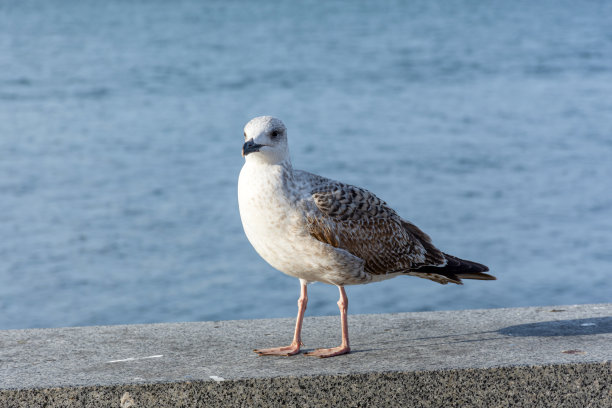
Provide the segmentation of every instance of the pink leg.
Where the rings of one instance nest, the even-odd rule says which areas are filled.
[[[348,299],[344,289],[342,286],[338,286],[340,293],[340,297],[338,304],[341,316],[342,338],[342,344],[337,347],[325,349],[317,349],[304,355],[314,356],[322,358],[331,357],[349,353],[350,349],[348,335],[347,310],[348,310]]]
[[[288,346],[263,349],[257,349],[253,350],[260,355],[281,355],[288,356],[296,354],[299,352],[300,348],[303,344],[301,341],[301,332],[304,315],[308,302],[306,281],[300,279],[301,287],[301,294],[298,300],[298,311],[293,342]]]

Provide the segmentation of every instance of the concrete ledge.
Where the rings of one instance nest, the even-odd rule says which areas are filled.
[[[126,407],[257,406],[366,406],[387,405],[465,407],[553,406],[612,407],[612,304],[589,305],[349,316],[353,354],[327,359],[310,358],[300,355],[289,357],[260,357],[251,352],[252,348],[285,344],[290,341],[294,321],[287,319],[0,331],[0,407]],[[339,317],[316,317],[305,319],[304,340],[308,349],[336,345],[339,341]]]

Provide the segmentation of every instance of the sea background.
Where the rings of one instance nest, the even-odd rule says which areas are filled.
[[[433,237],[434,243],[445,252],[487,264],[498,280],[445,286],[412,277],[348,288],[350,314],[612,302],[612,1],[391,1],[387,2],[307,1],[15,1],[0,1],[0,329],[282,317],[295,316],[300,283],[268,266],[251,247],[242,231],[237,204],[237,179],[242,163],[243,125],[252,117],[269,113],[287,124],[294,167],[368,188]],[[337,288],[319,283],[310,286],[307,315],[337,315]]]

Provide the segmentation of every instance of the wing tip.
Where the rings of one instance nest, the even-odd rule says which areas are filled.
[[[462,279],[483,280],[497,280],[497,278],[493,275],[481,272],[476,272],[478,273],[467,273],[463,274],[463,273],[458,274],[458,277]],[[488,272],[488,267],[487,270]]]

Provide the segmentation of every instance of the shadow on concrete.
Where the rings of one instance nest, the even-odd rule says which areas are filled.
[[[601,317],[597,318],[593,318],[566,320],[560,320],[526,324],[505,327],[497,331],[500,334],[511,336],[568,336],[591,335],[597,334],[612,333],[612,317]]]

